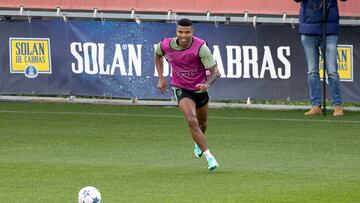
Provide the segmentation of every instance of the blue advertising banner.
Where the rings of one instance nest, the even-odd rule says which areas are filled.
[[[0,21],[0,28],[2,32],[0,38],[0,94],[72,95],[99,96],[118,98],[167,99],[171,97],[170,91],[163,96],[157,89],[157,73],[154,66],[154,46],[165,37],[175,37],[175,23],[145,22],[138,24],[134,22],[119,22],[42,20],[29,21]],[[307,71],[304,53],[296,26],[286,25],[259,24],[255,27],[251,24],[228,25],[218,24],[194,23],[195,36],[206,40],[222,75],[220,79],[211,87],[210,94],[212,100],[244,100],[249,97],[255,100],[308,100],[308,92],[306,75]],[[358,27],[342,27],[339,38],[338,57],[339,72],[342,82],[343,100],[347,102],[360,102],[360,90],[359,71],[355,68],[358,63],[360,53],[358,40],[360,35]],[[169,79],[171,73],[169,65],[164,61],[164,74]]]

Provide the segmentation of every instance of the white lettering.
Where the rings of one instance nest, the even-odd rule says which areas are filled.
[[[89,43],[84,43],[83,47],[84,49],[84,58],[85,64],[84,62],[85,68],[84,66],[85,73],[93,75],[98,73],[98,69],[97,54],[97,45],[94,43],[87,42]],[[90,59],[91,60],[91,64],[90,61]],[[89,50],[90,47],[90,52]],[[91,59],[90,58],[91,55]],[[92,64],[92,68],[91,66]]]
[[[289,79],[291,76],[291,63],[289,61],[283,54],[284,50],[286,56],[290,56],[290,47],[288,46],[282,46],[277,49],[277,56],[280,61],[284,64],[284,70],[283,72],[281,67],[278,68],[278,77],[281,79]]]
[[[83,72],[83,60],[82,56],[78,53],[77,49],[80,51],[78,52],[82,52],[82,47],[80,42],[72,42],[70,46],[71,51],[72,55],[76,58],[77,62],[77,67],[75,63],[71,63],[72,71],[77,74],[79,74]]]
[[[129,59],[129,71],[128,75],[131,76],[133,76],[133,68],[134,66],[136,76],[141,76],[141,49],[142,45],[136,45],[137,49],[138,56],[137,57],[134,45],[130,44],[128,45],[129,53],[128,57]]]
[[[219,45],[213,45],[213,57],[222,78],[252,78],[256,79],[265,78],[268,72],[271,79],[289,79],[291,76],[291,65],[289,57],[291,55],[289,46],[283,46],[277,47],[277,53],[275,58],[271,51],[270,46],[264,46],[264,51],[261,64],[259,64],[258,48],[255,46],[248,46],[226,45],[226,57],[222,57]],[[84,42],[86,43],[76,42],[70,43],[70,50],[75,59],[71,64],[72,73],[79,74],[85,73],[92,75],[111,75],[118,74],[122,76],[142,76],[142,55],[141,51],[143,46],[142,44],[115,44],[114,54],[112,59],[108,65],[105,60],[109,60],[109,55],[105,49],[106,45],[102,43]],[[171,68],[168,62],[164,58],[163,63],[163,77],[171,76]],[[158,77],[155,65],[154,66],[154,76]],[[226,71],[224,67],[223,59],[226,59]],[[124,60],[124,54],[127,54],[127,60]],[[156,48],[156,43],[153,48]]]
[[[243,78],[250,78],[250,64],[252,67],[252,74],[253,78],[259,78],[258,69],[258,56],[257,47],[255,46],[243,46],[243,52],[244,56],[243,59],[244,67],[244,71]]]
[[[110,73],[110,67],[111,66],[107,65],[105,70],[104,65],[104,48],[105,44],[103,43],[98,43],[98,56],[99,70],[99,74],[104,75],[109,75]]]
[[[226,46],[227,52],[227,60],[228,64],[227,71],[227,78],[239,78],[242,76],[242,72],[241,55],[241,50],[240,46]],[[235,58],[233,55],[235,50]],[[235,68],[234,70],[234,66],[235,64]]]
[[[272,79],[276,79],[277,77],[274,64],[272,57],[270,48],[269,46],[265,46],[264,49],[264,55],[261,69],[260,78],[264,78],[265,72],[265,71],[269,71],[270,75],[270,76]]]
[[[113,59],[111,64],[105,64],[105,43],[98,43],[88,42],[84,43],[76,42],[72,42],[70,46],[71,53],[75,58],[77,62],[71,63],[72,71],[77,74],[81,74],[84,73],[92,75],[100,74],[101,75],[114,75],[118,68],[120,75],[125,76],[141,76],[141,60],[141,53],[142,45],[140,44],[135,45],[131,44],[127,44],[123,46],[120,44],[115,44],[115,51]],[[128,51],[128,69],[125,68],[126,61],[124,60],[123,53],[124,49]]]
[[[117,68],[119,68],[120,74],[120,75],[125,76],[127,75],[125,67],[125,64],[123,56],[121,49],[121,45],[120,44],[116,44],[116,48],[114,56],[113,61],[111,68],[111,75],[114,75],[116,67]]]

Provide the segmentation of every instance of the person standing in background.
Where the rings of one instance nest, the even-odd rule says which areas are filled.
[[[337,64],[337,45],[339,30],[339,17],[338,4],[337,0],[293,0],[296,2],[300,2],[299,23],[299,32],[301,35],[301,41],[304,48],[308,71],[307,73],[309,90],[310,101],[312,106],[309,111],[305,112],[305,116],[321,115],[321,94],[319,68],[319,59],[321,44],[322,44],[325,39],[326,44],[326,68],[330,91],[335,108],[334,109],[333,116],[340,116],[345,115],[342,106],[342,99],[340,85],[340,81]],[[323,7],[325,6],[327,11],[325,19],[326,27],[326,39],[323,38]]]

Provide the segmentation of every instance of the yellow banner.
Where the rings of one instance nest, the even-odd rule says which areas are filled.
[[[338,51],[337,60],[338,70],[339,76],[341,81],[353,81],[353,49],[352,45],[338,45]],[[320,50],[319,66],[319,70],[320,78],[323,79],[323,65],[322,54]]]
[[[50,44],[50,40],[45,38],[9,38],[10,54],[10,73],[25,73],[26,76],[35,77],[39,74],[44,73],[51,73],[51,63]]]

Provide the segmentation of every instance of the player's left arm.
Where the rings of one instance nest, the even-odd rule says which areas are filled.
[[[211,53],[210,49],[208,48],[206,44],[203,44],[199,51],[199,56],[201,60],[201,61],[205,67],[210,73],[207,78],[207,82],[203,84],[198,84],[197,87],[198,87],[200,91],[207,91],[211,84],[213,84],[216,80],[216,79],[220,77],[221,75],[218,69],[213,56]]]
[[[218,69],[217,70],[217,66],[215,63],[215,65],[207,69],[210,71],[210,75],[208,75],[206,84],[209,86],[215,82],[217,78],[219,78],[221,75]]]

